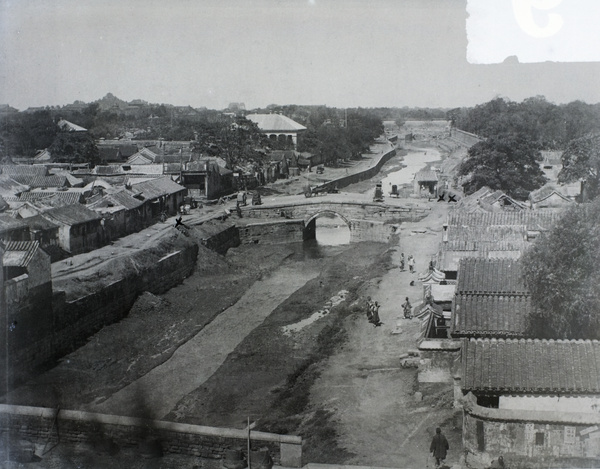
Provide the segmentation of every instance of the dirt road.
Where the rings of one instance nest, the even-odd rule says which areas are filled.
[[[368,295],[381,304],[380,315],[384,325],[374,329],[362,316],[349,319],[347,344],[327,361],[320,377],[311,389],[311,404],[316,407],[321,406],[335,415],[338,445],[354,455],[345,462],[349,464],[391,467],[424,467],[430,440],[436,426],[441,426],[449,439],[451,448],[447,462],[452,465],[460,456],[460,432],[454,428],[451,394],[451,387],[442,385],[434,392],[424,391],[424,401],[416,402],[414,395],[418,388],[415,369],[404,369],[400,367],[399,355],[415,349],[420,330],[419,319],[405,320],[400,306],[407,296],[414,307],[422,301],[422,286],[416,279],[417,275],[394,268],[378,279],[373,279],[363,295]],[[416,255],[416,273],[427,269],[430,258],[437,250],[448,205],[432,203],[432,212],[427,218],[419,222],[403,224],[398,245],[393,255],[393,265],[398,266],[401,252]],[[415,279],[415,286],[409,285]]]

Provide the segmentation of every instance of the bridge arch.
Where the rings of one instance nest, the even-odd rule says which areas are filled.
[[[339,212],[334,210],[324,209],[311,214],[304,220],[304,226],[303,239],[306,240],[316,239],[316,220],[321,217],[335,218],[339,218],[345,223],[348,228],[350,232],[350,237],[352,237],[352,225],[349,219]]]

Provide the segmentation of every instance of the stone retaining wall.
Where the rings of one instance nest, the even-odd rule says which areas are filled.
[[[241,244],[283,244],[295,242],[303,242],[304,224],[304,220],[283,220],[277,221],[249,224],[238,227],[239,235],[239,240]]]
[[[130,273],[124,272],[122,278],[88,295],[71,301],[67,300],[63,292],[54,292],[52,308],[47,305],[31,304],[31,314],[42,314],[37,321],[35,327],[16,327],[14,333],[8,336],[9,370],[5,370],[13,383],[25,380],[30,373],[49,364],[84,344],[89,337],[106,325],[116,322],[126,316],[138,295],[146,291],[156,294],[164,293],[190,275],[194,269],[199,247],[191,241],[186,247],[170,253],[157,261],[149,268],[139,271],[133,268]],[[29,317],[30,313],[22,312],[23,319]],[[24,320],[18,324],[26,325]]]
[[[211,459],[221,459],[226,450],[242,447],[246,449],[248,432],[243,430],[210,427],[170,422],[66,410],[58,411],[54,409],[20,406],[0,405],[0,433],[7,432],[13,436],[37,444],[54,443],[58,441],[57,430],[61,442],[76,443],[84,442],[88,443],[112,441],[119,447],[136,447],[140,442],[154,440],[159,442],[163,452],[184,454]],[[253,449],[268,447],[275,464],[287,467],[302,467],[302,440],[299,436],[281,435],[252,431],[250,435]]]

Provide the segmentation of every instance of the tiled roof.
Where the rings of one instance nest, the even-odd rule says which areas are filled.
[[[55,206],[52,202],[58,202],[63,205],[69,205],[79,203],[82,201],[82,194],[79,190],[75,192],[71,191],[34,191],[32,192],[28,192],[22,193],[19,197],[19,201],[37,201],[50,202],[50,205]]]
[[[462,259],[475,257],[489,259],[519,259],[523,250],[507,250],[508,246],[504,246],[500,243],[493,248],[482,248],[475,250],[444,250],[440,252],[438,260],[438,268],[444,272],[457,271],[459,267],[459,264]]]
[[[457,293],[484,294],[528,295],[529,291],[526,287],[522,278],[522,271],[520,261],[512,259],[494,259],[472,258],[463,258],[459,263],[457,283]]]
[[[501,251],[500,244],[504,246],[501,250],[512,250],[524,248],[527,234],[525,227],[521,225],[484,226],[479,225],[475,226],[448,226],[445,237],[447,241],[443,243],[442,249],[456,250],[476,250],[491,247]]]
[[[463,344],[462,355],[462,376],[461,387],[467,391],[538,394],[559,393],[586,394],[600,393],[600,341],[579,340],[575,341],[559,340],[519,339],[470,339]]]
[[[173,194],[187,189],[173,181],[168,177],[163,177],[161,178],[157,178],[134,185],[133,188],[136,193],[140,193],[146,199],[153,199],[165,195]]]
[[[152,158],[148,156],[144,155],[140,152],[139,152],[132,155],[127,159],[127,163],[133,165],[142,165],[149,164],[153,163],[156,158]]]
[[[22,222],[24,221],[17,219],[5,214],[0,214],[0,233],[8,232],[17,229],[26,229],[27,225]]]
[[[117,192],[104,195],[101,199],[89,205],[89,208],[96,209],[96,208],[107,207],[110,203],[114,206],[120,206],[126,209],[134,209],[142,205],[144,202],[140,200],[135,198],[131,192],[124,189]]]
[[[59,223],[69,225],[74,225],[96,220],[100,220],[102,217],[92,210],[91,210],[80,204],[73,204],[75,205],[70,205],[51,209],[43,213],[43,216]]]
[[[251,114],[246,116],[246,118],[257,124],[257,125],[261,131],[270,131],[293,132],[307,129],[306,127],[283,115],[277,114]]]
[[[29,190],[29,187],[25,185],[19,183],[10,177],[5,175],[0,175],[0,195],[7,197],[14,196],[26,191]]]
[[[46,166],[42,165],[0,165],[0,169],[2,174],[9,176],[45,176],[48,174]]]
[[[451,331],[454,336],[473,336],[478,337],[482,336],[501,337],[522,337],[525,331],[527,319],[533,309],[530,296],[474,295],[456,295],[454,299],[452,326]]]
[[[26,267],[31,261],[36,252],[39,247],[39,241],[9,241],[4,243],[5,245],[5,250],[2,261],[3,266],[8,267]]]
[[[26,185],[32,188],[45,187],[63,187],[67,186],[67,178],[64,176],[53,175],[47,176],[31,176],[15,175],[11,177],[18,182],[22,184]]]
[[[528,209],[527,204],[515,200],[499,190],[493,190],[488,187],[484,186],[471,195],[464,197],[454,206],[454,210],[465,212],[477,212],[504,211],[515,210],[519,211]],[[502,199],[502,205],[496,203]]]
[[[40,231],[56,229],[60,226],[46,219],[39,215],[21,219],[29,227],[30,231]]]
[[[455,209],[448,214],[448,226],[490,226],[513,225],[523,225],[527,230],[534,231],[547,230],[551,228],[560,217],[560,213],[548,212],[529,211],[507,212],[503,211],[497,212],[470,213]]]
[[[87,129],[63,119],[61,119],[57,124],[59,128],[63,131],[74,132],[83,132],[87,131]]]
[[[426,170],[420,170],[415,174],[414,178],[416,181],[423,182],[429,182],[438,181],[439,177],[436,171]]]

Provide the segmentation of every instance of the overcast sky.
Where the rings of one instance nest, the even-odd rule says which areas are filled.
[[[551,53],[559,43],[565,45],[564,37],[554,35],[554,40],[530,36],[512,12],[512,0],[485,0],[485,5],[495,5],[496,11],[471,24],[469,58],[467,62],[467,0],[21,0],[0,0],[0,101],[22,110],[30,106],[61,105],[78,100],[95,101],[109,92],[124,100],[143,99],[150,102],[222,109],[232,102],[244,102],[249,109],[274,104],[322,104],[338,107],[408,106],[437,107],[471,106],[501,96],[518,101],[530,96],[544,95],[551,101],[559,103],[580,99],[590,103],[600,102],[600,62],[563,62],[517,63],[520,43]],[[561,34],[576,29],[566,5],[578,4],[580,17],[596,18],[599,0],[565,0],[557,8],[565,21]],[[593,33],[582,35],[560,53],[571,50],[575,60],[590,60],[574,51],[598,49],[596,26]],[[490,49],[494,43],[506,43],[509,36],[512,49],[502,50],[499,57],[516,50],[503,64],[483,64],[500,60]],[[550,23],[545,12],[536,11],[533,18],[540,27]],[[470,0],[470,15],[479,14],[482,0]],[[562,0],[537,0],[541,3],[560,4]],[[501,15],[508,28],[497,26]],[[525,52],[520,61],[533,60]]]

